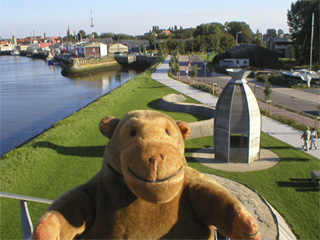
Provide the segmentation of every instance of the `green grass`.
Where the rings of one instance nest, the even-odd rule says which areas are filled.
[[[191,156],[191,153],[204,146],[212,145],[213,137],[209,137],[192,140],[186,142],[186,154],[190,166],[202,172],[214,174],[238,181],[254,189],[268,201],[285,219],[292,228],[295,235],[299,236],[300,239],[320,239],[319,227],[320,225],[319,218],[320,192],[315,188],[310,176],[310,172],[316,169],[320,169],[319,160],[272,137],[262,132],[262,139],[261,146],[274,152],[281,158],[281,162],[272,168],[260,171],[243,173],[231,172],[227,172],[208,168],[195,161]]]
[[[129,111],[137,109],[158,109],[157,104],[158,100],[164,96],[175,91],[155,81],[151,80],[149,72],[145,72],[107,95],[102,97],[87,107],[54,125],[50,129],[21,147],[1,157],[0,162],[0,191],[50,199],[54,199],[59,195],[69,189],[87,181],[97,173],[101,168],[104,149],[108,140],[100,134],[98,124],[103,117],[112,115],[120,118]],[[217,174],[243,183],[255,189],[277,209],[293,228],[294,233],[302,239],[319,239],[319,192],[315,190],[310,180],[310,170],[319,169],[319,160],[287,145],[263,133],[262,138],[262,146],[272,150],[280,156],[282,161],[273,168],[262,171],[246,173],[232,173],[211,169],[194,162],[191,155],[195,150],[214,143],[212,137],[201,138],[186,141],[186,153],[190,166],[204,172]],[[0,239],[13,239],[22,238],[20,222],[20,216],[19,201],[1,198],[0,227]],[[30,212],[34,223],[38,220],[48,206],[44,204],[34,203],[29,203]],[[193,122],[203,118],[199,116],[193,116],[188,114],[165,112],[176,120],[180,119],[189,122]],[[197,102],[188,97],[188,102]]]
[[[0,162],[0,184],[1,191],[50,199],[54,199],[63,192],[87,181],[99,171],[102,165],[102,160],[105,146],[108,141],[99,131],[98,124],[103,117],[112,115],[120,118],[129,111],[139,109],[158,109],[157,104],[159,99],[168,94],[177,92],[157,82],[150,79],[150,73],[143,73],[116,90],[101,98],[80,111],[75,113],[64,120],[57,123],[50,129],[21,147],[1,157]],[[21,238],[20,223],[19,201],[15,200],[0,198],[1,204],[0,222],[1,236],[2,239],[14,239]],[[37,221],[47,206],[43,204],[34,203],[30,203],[30,210],[33,220]],[[193,122],[203,118],[181,113],[167,113],[175,119],[182,119],[189,122]],[[196,102],[189,98],[187,102]]]

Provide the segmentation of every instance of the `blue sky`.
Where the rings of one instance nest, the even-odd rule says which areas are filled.
[[[152,29],[152,26],[157,26],[166,29],[175,25],[185,28],[194,27],[203,23],[208,23],[215,22],[222,23],[234,21],[244,21],[249,25],[254,33],[258,28],[260,32],[265,33],[268,28],[282,29],[286,33],[288,32],[287,19],[287,12],[290,8],[292,2],[296,2],[296,0],[160,0],[90,0],[0,0],[0,36],[3,38],[9,38],[12,34],[20,38],[32,35],[34,31],[37,36],[45,34],[51,36],[66,35],[68,24],[73,32],[83,30],[87,33],[91,33],[90,22],[92,8],[94,23],[94,30],[99,34],[104,32],[125,33],[133,35],[140,35]]]

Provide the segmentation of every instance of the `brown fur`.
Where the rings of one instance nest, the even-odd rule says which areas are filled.
[[[62,239],[70,239],[76,237],[80,239],[157,239],[161,238],[172,239],[194,238],[201,239],[213,238],[212,226],[216,226],[225,236],[244,239],[260,239],[257,222],[243,207],[239,201],[229,192],[215,181],[193,169],[188,167],[184,156],[184,141],[190,133],[190,128],[186,122],[176,122],[165,114],[152,111],[135,111],[129,113],[120,120],[113,118],[107,118],[101,121],[100,128],[102,133],[111,139],[106,148],[103,166],[100,172],[91,180],[85,184],[67,192],[58,198],[49,208],[36,227],[34,237],[41,239],[52,239],[58,236]]]

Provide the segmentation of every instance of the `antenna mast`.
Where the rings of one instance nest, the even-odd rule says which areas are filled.
[[[93,20],[92,7],[91,10],[91,26],[90,24],[91,30],[91,34],[93,41],[94,39],[94,33],[93,35],[94,31],[94,25]]]

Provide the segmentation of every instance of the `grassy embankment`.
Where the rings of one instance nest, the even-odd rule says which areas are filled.
[[[8,153],[1,158],[0,171],[1,191],[14,193],[50,199],[54,199],[63,192],[88,180],[100,169],[105,146],[108,140],[99,133],[98,124],[103,117],[110,115],[121,117],[130,110],[139,109],[158,109],[157,102],[160,98],[175,91],[155,81],[151,80],[150,73],[143,73],[109,94],[99,99],[80,111],[55,124],[48,130],[22,147]],[[186,155],[190,166],[204,172],[217,174],[243,183],[255,189],[270,202],[291,225],[295,234],[299,235],[301,239],[319,239],[319,191],[315,191],[313,184],[310,180],[310,170],[319,169],[319,160],[285,144],[263,133],[262,138],[262,146],[275,152],[281,157],[282,161],[271,169],[256,172],[242,173],[232,173],[210,169],[195,162],[191,156],[192,152],[207,145],[212,145],[213,137],[200,138],[186,141]],[[2,239],[14,239],[21,238],[19,201],[1,198],[1,209],[0,230]],[[30,213],[35,224],[48,205],[33,203],[29,203]],[[166,112],[172,117],[190,122],[196,121],[203,117],[186,114]]]

